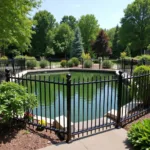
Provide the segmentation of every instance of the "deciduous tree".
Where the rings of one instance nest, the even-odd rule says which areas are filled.
[[[0,0],[0,46],[1,48],[8,45],[12,44],[18,47],[23,51],[27,50],[30,45],[30,42],[33,31],[31,29],[33,22],[32,20],[28,18],[28,15],[32,8],[37,7],[40,2],[40,0]]]
[[[91,47],[91,42],[95,40],[97,35],[98,35],[99,27],[98,21],[96,19],[94,15],[93,15],[87,14],[89,15],[81,16],[81,17],[79,21],[79,25],[81,32],[81,33],[83,40],[84,45],[84,49],[86,53],[90,51]]]
[[[131,43],[131,49],[135,51],[131,52],[135,54],[134,55],[143,53],[144,49],[148,46],[150,39],[150,34],[147,33],[150,33],[150,0],[135,0],[131,5],[130,3],[124,11],[124,16],[121,20],[121,24],[120,35],[122,44],[125,46],[129,43]]]
[[[35,31],[35,35],[34,33],[32,37],[32,41],[31,46],[32,44],[31,54],[35,56],[40,56],[45,55],[45,54],[47,47],[50,43],[47,42],[47,34],[49,30],[53,30],[55,28],[56,22],[56,21],[53,15],[49,12],[45,10],[43,11],[41,11],[37,12],[33,18],[36,22],[36,23],[33,27],[33,31]]]
[[[65,23],[69,25],[70,26],[72,30],[76,30],[75,29],[77,25],[77,21],[75,17],[71,15],[72,16],[64,16],[61,21],[60,23]]]
[[[93,43],[92,48],[95,53],[98,57],[103,56],[101,57],[105,56],[109,56],[107,55],[111,54],[111,50],[108,45],[108,40],[109,40],[107,35],[106,34],[102,29],[99,33],[99,35],[97,37],[95,42]]]

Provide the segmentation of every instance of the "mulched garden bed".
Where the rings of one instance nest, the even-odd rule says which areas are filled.
[[[142,120],[147,118],[150,119],[150,113],[147,114],[141,117],[136,120],[135,120],[128,124],[124,126],[124,129],[128,130],[127,131],[131,128],[132,124],[139,122],[137,121],[142,121]]]
[[[26,125],[26,127],[13,127],[9,129],[5,127],[6,128],[0,128],[0,150],[34,150],[42,148],[50,145],[55,144],[60,142],[60,140],[56,134],[53,131],[51,132],[48,130],[39,131],[36,130],[36,127],[32,128],[34,127],[31,125]]]

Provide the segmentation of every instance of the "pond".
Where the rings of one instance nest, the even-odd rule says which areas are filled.
[[[72,82],[71,89],[71,120],[74,122],[87,120],[91,120],[105,116],[105,115],[109,110],[118,108],[117,107],[118,84],[114,74],[107,73],[83,72],[70,72],[71,75],[71,84]],[[28,92],[34,93],[37,95],[38,103],[38,107],[32,111],[36,115],[41,116],[53,119],[58,116],[62,115],[67,116],[67,95],[66,76],[69,72],[65,72],[51,73],[45,72],[47,73],[29,74],[26,77],[32,80],[26,80],[22,83],[28,87]]]

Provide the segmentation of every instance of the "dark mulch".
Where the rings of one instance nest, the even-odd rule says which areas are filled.
[[[59,143],[60,141],[58,137],[54,132],[50,132],[49,129],[46,133],[46,130],[41,131],[37,131],[36,128],[37,127],[33,128],[33,126],[30,126],[26,125],[26,126],[22,128],[23,127],[14,127],[10,128],[10,129],[5,127],[0,129],[0,150],[34,150],[38,149],[54,144]]]

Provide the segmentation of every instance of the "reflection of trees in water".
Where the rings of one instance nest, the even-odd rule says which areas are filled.
[[[71,90],[71,96],[73,100],[74,98],[86,101],[92,101],[95,96],[98,95],[103,95],[108,93],[114,91],[112,92],[117,91],[113,88],[117,88],[114,86],[116,86],[115,82],[111,82],[107,81],[112,79],[112,77],[107,78],[109,74],[108,73],[106,77],[103,76],[99,76],[102,74],[96,73],[74,73],[72,79],[72,84],[76,84],[78,85],[72,85]],[[28,92],[31,92],[36,94],[39,101],[41,100],[41,102],[40,103],[49,105],[53,104],[55,100],[59,98],[62,100],[66,100],[66,85],[61,85],[53,83],[48,83],[49,81],[52,82],[62,82],[66,83],[66,73],[61,73],[63,74],[51,74],[50,76],[46,74],[41,74],[35,77],[35,75],[30,75],[26,77],[29,78],[38,80],[36,82],[34,81],[29,81],[31,80],[24,81],[24,85],[26,85],[28,89]],[[93,82],[93,83],[90,82],[98,80],[97,81],[97,83]],[[106,81],[104,83],[104,77]],[[47,83],[43,81],[48,81]],[[39,81],[40,79],[41,81],[41,82]]]

